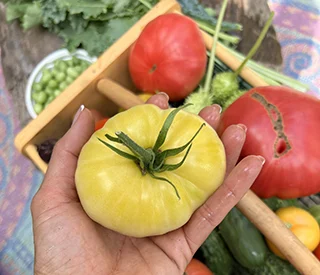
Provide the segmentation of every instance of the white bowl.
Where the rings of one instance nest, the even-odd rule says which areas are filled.
[[[54,61],[59,60],[70,60],[73,56],[91,63],[94,63],[97,59],[97,57],[90,57],[88,53],[84,50],[80,49],[72,53],[71,53],[66,49],[61,49],[52,53],[47,56],[35,67],[30,76],[27,83],[25,91],[25,101],[27,109],[30,115],[33,119],[37,117],[37,115],[33,107],[34,102],[31,97],[33,84],[39,82],[42,76],[42,70],[45,68],[50,68],[54,67]]]

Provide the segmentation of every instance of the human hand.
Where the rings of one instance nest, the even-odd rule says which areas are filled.
[[[244,159],[236,166],[245,138],[245,127],[241,125],[230,126],[223,134],[221,138],[224,144],[227,157],[227,169],[225,181],[213,195],[199,208],[195,212],[190,219],[183,227],[163,235],[146,238],[136,238],[128,237],[107,229],[92,221],[83,210],[76,192],[74,177],[79,153],[94,131],[94,119],[89,109],[85,109],[76,116],[73,125],[64,137],[60,139],[56,145],[43,183],[33,200],[31,208],[32,213],[35,248],[35,274],[64,274],[120,274],[168,274],[172,275],[182,274],[196,251],[211,232],[246,193],[258,175],[264,162],[263,158],[256,156],[249,156]],[[199,115],[207,121],[213,128],[217,128],[220,116],[220,109],[216,104],[202,110]],[[164,109],[168,107],[168,100],[163,94],[152,96],[147,103],[155,104]]]

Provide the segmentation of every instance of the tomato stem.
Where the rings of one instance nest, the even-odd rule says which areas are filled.
[[[288,222],[284,222],[285,225],[289,230],[292,226],[292,224]]]
[[[155,64],[154,63],[152,67],[149,71],[149,75],[150,74],[154,73],[157,68],[157,65]]]
[[[215,35],[213,40],[213,44],[211,50],[211,54],[209,62],[208,69],[205,81],[204,90],[205,93],[209,93],[210,91],[210,86],[213,75],[215,59],[215,54],[216,48],[218,41],[218,36],[220,32],[223,19],[226,9],[228,2],[228,0],[224,0],[222,4],[222,6],[219,15],[215,31]]]
[[[112,142],[119,143],[127,147],[134,155],[129,154],[106,142],[98,138],[98,140],[119,155],[126,158],[134,161],[140,168],[143,175],[148,174],[154,178],[169,183],[173,187],[178,198],[181,199],[178,191],[174,184],[169,180],[155,175],[155,173],[159,173],[167,171],[172,171],[177,169],[183,165],[192,147],[192,142],[206,124],[202,124],[192,138],[187,143],[180,147],[161,151],[160,148],[165,141],[168,132],[177,113],[184,108],[192,104],[190,104],[174,109],[167,117],[160,131],[156,141],[154,147],[145,149],[132,140],[129,136],[122,132],[116,132],[116,138],[106,133],[105,137]],[[180,162],[176,164],[166,164],[165,161],[168,157],[175,156],[183,152],[186,148],[187,150]]]
[[[151,4],[148,2],[144,0],[139,0],[139,2],[149,9],[149,10],[153,8]]]
[[[163,144],[167,136],[167,134],[172,123],[177,113],[184,108],[185,108],[191,105],[192,104],[189,104],[181,106],[180,107],[175,109],[169,114],[164,123],[160,131],[157,139],[153,148],[154,153],[155,152],[158,152],[159,149]]]
[[[259,48],[269,29],[272,23],[273,18],[274,16],[274,12],[271,12],[271,13],[264,27],[255,43],[251,49],[248,54],[239,67],[235,72],[235,75],[238,76],[241,71],[248,61],[252,58]]]

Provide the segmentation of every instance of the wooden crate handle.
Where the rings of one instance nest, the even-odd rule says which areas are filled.
[[[102,79],[98,82],[97,87],[98,91],[105,96],[110,100],[120,107],[126,110],[134,106],[145,103],[143,101],[143,100],[138,97],[132,92],[126,89],[122,86],[108,78],[103,78],[105,79]]]
[[[237,208],[260,230],[263,235],[276,245],[276,246],[283,254],[301,274],[312,275],[320,275],[320,263],[316,257],[308,250],[284,224],[268,206],[257,196],[251,191],[250,189],[237,205]],[[102,79],[97,83],[98,91],[114,102],[116,104],[125,109],[144,103],[143,101],[132,92],[124,88],[120,85],[109,79]]]

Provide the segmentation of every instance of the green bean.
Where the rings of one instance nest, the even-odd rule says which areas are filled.
[[[81,61],[81,60],[74,56],[72,57],[73,65],[75,66],[79,65]]]
[[[50,87],[49,87],[48,86],[45,90],[45,92],[49,97],[52,93],[53,95],[54,89]]]
[[[76,68],[71,68],[70,66],[67,70],[67,75],[73,77],[74,78],[78,77],[78,72],[74,69]]]
[[[32,92],[31,95],[31,97],[35,102],[38,96],[39,92]]]
[[[48,87],[51,88],[56,88],[58,85],[57,81],[56,81],[52,79],[48,82]]]
[[[54,67],[59,67],[62,62],[63,64],[63,60],[56,60],[54,63]]]
[[[56,67],[54,67],[51,71],[52,78],[56,78],[59,73],[60,75],[60,70]]]
[[[71,58],[70,60],[66,60],[65,63],[68,67],[73,67],[73,62]]]
[[[65,80],[66,78],[66,74],[63,72],[61,72],[56,75],[56,80],[59,82],[61,82]]]
[[[49,96],[46,102],[46,104],[48,104],[52,102],[55,98],[52,94],[51,96]]]
[[[59,64],[58,68],[60,71],[61,72],[66,72],[66,71],[68,67],[67,63],[64,61],[63,61]]]
[[[41,92],[43,88],[41,83],[34,83],[32,89],[33,87],[33,90],[37,92]]]
[[[83,71],[81,65],[79,65],[74,68],[77,72],[79,76]]]
[[[42,104],[46,102],[48,96],[47,95],[45,92],[40,92],[37,96],[35,100],[36,102],[37,103]]]
[[[33,106],[35,112],[38,114],[43,110],[43,106],[41,104],[37,103]]]
[[[91,63],[85,60],[82,60],[81,63],[81,67],[83,65],[87,67],[90,65],[91,65]]]
[[[55,90],[54,93],[55,98],[56,97],[60,95],[61,93],[61,91],[59,90]]]
[[[65,81],[66,84],[69,85],[74,82],[74,78],[73,78],[69,76],[68,76]]]
[[[69,85],[65,82],[61,82],[59,86],[59,88],[61,91],[65,90],[68,86]]]
[[[47,69],[46,69],[42,72],[42,76],[41,79],[39,83],[44,86],[51,80],[51,74],[49,70]]]

